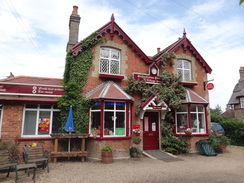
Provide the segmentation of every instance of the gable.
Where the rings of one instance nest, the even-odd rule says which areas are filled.
[[[210,74],[212,71],[212,69],[210,67],[197,50],[192,44],[190,40],[186,37],[186,33],[185,30],[184,30],[182,38],[178,38],[180,39],[178,40],[164,49],[163,50],[152,57],[156,62],[157,63],[159,63],[161,59],[165,53],[171,53],[176,52],[179,48],[183,48],[184,51],[189,50],[200,63],[205,70],[206,72]]]
[[[99,38],[103,37],[104,34],[109,33],[110,35],[110,39],[114,39],[113,38],[116,33],[124,42],[129,47],[130,47],[137,56],[147,63],[152,63],[153,61],[138,47],[135,43],[120,27],[115,21],[114,14],[112,14],[110,22],[109,22],[96,31],[94,32],[97,32],[97,35],[95,39],[99,39]],[[75,57],[81,50],[81,43],[77,43],[72,49],[73,51],[72,53]]]

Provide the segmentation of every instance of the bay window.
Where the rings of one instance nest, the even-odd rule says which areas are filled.
[[[98,130],[98,135],[100,135],[100,137],[107,137],[126,136],[126,128],[128,128],[126,122],[126,114],[129,114],[125,112],[129,110],[126,107],[126,102],[104,101],[102,102],[96,102],[93,106],[90,111],[90,117],[91,115],[90,122],[90,132],[92,132],[94,128]]]
[[[51,133],[60,132],[61,130],[61,124],[58,119],[58,118],[60,114],[60,109],[58,109],[56,105],[44,104],[26,104],[24,110],[24,114],[22,132],[22,136],[25,137],[49,137]]]
[[[189,127],[192,131],[192,134],[205,134],[206,132],[206,126],[205,111],[205,107],[202,105],[198,105],[192,104],[190,105],[183,105],[177,110],[176,115],[176,122],[177,126],[176,131],[177,134],[184,134],[184,130],[188,129]]]

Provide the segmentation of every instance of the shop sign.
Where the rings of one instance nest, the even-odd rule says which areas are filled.
[[[49,132],[49,130],[50,118],[48,117],[40,117],[39,120],[38,128],[38,132]]]
[[[44,85],[25,84],[9,83],[2,83],[4,82],[0,83],[0,94],[4,94],[19,95],[28,95],[49,96],[54,96],[52,97],[58,96],[62,96],[64,93],[64,87],[60,86]]]
[[[212,83],[208,83],[206,86],[207,91],[208,90],[212,90],[214,88],[214,84]]]
[[[147,74],[135,73],[133,75],[135,80],[139,81],[144,79],[146,82],[146,83],[155,84],[155,83],[159,83],[159,78],[160,77]]]

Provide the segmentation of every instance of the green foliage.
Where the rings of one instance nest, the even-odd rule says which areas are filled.
[[[58,104],[61,109],[60,120],[62,124],[62,131],[64,127],[68,117],[69,107],[72,106],[73,108],[73,113],[75,129],[75,133],[79,134],[80,133],[86,133],[87,129],[88,121],[88,117],[87,110],[91,107],[92,103],[90,100],[83,96],[81,96],[82,90],[87,81],[88,73],[92,64],[92,60],[93,54],[92,49],[100,40],[96,38],[97,33],[94,33],[86,39],[81,42],[81,52],[77,56],[73,56],[71,51],[67,54],[66,58],[66,62],[64,74],[63,85],[65,88],[65,92],[63,96],[58,99]]]
[[[244,123],[241,121],[234,118],[229,118],[222,116],[221,116],[217,114],[211,114],[211,120],[212,122],[216,122],[220,123],[223,127],[225,131],[227,137],[231,139],[231,144],[233,145],[244,146]]]
[[[173,126],[171,124],[167,123],[163,123],[162,128],[162,134],[161,145],[163,150],[165,150],[165,151],[173,154],[186,153],[188,152],[188,147],[187,149],[188,143],[188,141],[184,139],[183,138],[182,136],[176,137],[178,136],[174,136],[173,131]]]
[[[221,106],[219,105],[217,105],[215,109],[210,108],[212,109],[210,109],[210,113],[213,114],[221,115],[222,113]]]
[[[174,64],[173,59],[177,58],[175,57],[177,56],[173,53],[169,53],[168,52],[164,53],[164,54],[161,59],[161,62],[160,62],[163,68],[167,67],[166,66],[166,62],[168,62],[169,61],[171,66],[175,65]]]
[[[142,153],[142,151],[138,148],[133,146],[131,147],[130,148],[130,152],[131,154],[136,153],[134,154],[141,155]]]
[[[0,150],[2,150],[9,149],[11,153],[11,154],[15,155],[19,153],[19,151],[18,144],[17,144],[13,142],[6,141],[2,141],[1,143],[0,141]]]
[[[109,145],[105,145],[102,147],[102,151],[106,151],[111,152],[113,149],[113,147]]]
[[[162,100],[166,102],[170,107],[175,108],[177,109],[180,105],[181,104],[181,100],[185,98],[186,93],[186,89],[180,84],[180,77],[176,76],[171,73],[165,71],[161,72],[159,76],[161,82],[158,84],[152,85],[146,84],[145,80],[137,81],[131,76],[128,77],[128,84],[125,88],[125,91],[130,94],[135,93],[141,95],[141,101],[135,105],[137,106],[136,113],[137,114],[139,113],[141,104],[147,100],[152,94],[156,94],[157,96],[157,100],[160,101]]]

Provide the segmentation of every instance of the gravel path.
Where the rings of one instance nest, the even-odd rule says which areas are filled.
[[[239,147],[233,146],[227,148],[227,152],[226,152],[217,156],[205,156],[194,154],[180,155],[176,156],[183,161],[175,161],[167,162],[160,160],[154,160],[147,157],[136,158],[132,158],[128,160],[118,160],[111,164],[103,164],[99,162],[87,162],[83,163],[79,162],[59,162],[56,164],[50,163],[50,173],[46,173],[46,170],[38,169],[37,172],[36,183],[105,183],[172,183],[228,183],[232,182],[239,183],[244,182],[244,147]],[[0,174],[0,183],[12,183],[15,179],[15,174],[11,173],[9,178],[5,178],[6,174]],[[31,177],[28,177],[22,170],[19,174],[19,183],[31,183]]]

